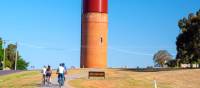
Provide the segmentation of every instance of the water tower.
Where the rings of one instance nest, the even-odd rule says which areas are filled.
[[[82,13],[81,32],[81,62],[80,64],[81,68],[106,68],[107,66],[107,44],[108,38],[107,40],[108,26],[108,0],[83,0],[82,5]]]

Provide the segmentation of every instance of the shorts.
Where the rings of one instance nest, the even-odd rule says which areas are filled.
[[[51,73],[47,73],[46,76],[51,77]]]

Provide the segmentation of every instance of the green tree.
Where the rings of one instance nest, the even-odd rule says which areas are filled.
[[[168,61],[172,60],[172,56],[169,52],[168,54],[168,51],[164,50],[160,50],[155,54],[154,55],[153,59],[156,66],[158,66],[162,67],[166,64],[167,64]]]
[[[6,54],[5,59],[5,67],[9,69],[14,69],[15,65],[16,55],[16,53],[18,53],[17,56],[18,54],[17,61],[17,69],[20,70],[27,70],[27,68],[29,64],[28,62],[27,62],[21,57],[19,52],[16,52],[17,46],[14,44],[8,44],[7,48],[4,50],[6,51],[5,56]],[[4,55],[3,42],[2,38],[0,38],[0,70],[4,69],[3,68],[1,61],[2,63],[3,61]]]
[[[16,53],[16,48],[17,48],[15,44],[9,44],[6,49],[6,59],[8,59],[10,61],[11,65],[11,67],[9,68],[14,69],[15,65]]]
[[[187,63],[185,64],[191,63],[189,64],[196,63],[200,63],[200,10],[196,12],[196,15],[192,13],[189,14],[187,19],[185,16],[183,19],[179,20],[178,25],[181,30],[181,33],[178,35],[176,43],[177,48],[177,52],[176,59],[180,60],[179,61],[179,63]]]
[[[3,41],[1,37],[0,39],[0,70],[4,69],[3,68]]]
[[[5,68],[7,68],[11,69],[12,67],[12,63],[7,59],[5,59]]]
[[[177,65],[177,60],[176,59],[172,59],[168,61],[167,64],[169,67],[176,67]]]
[[[29,63],[24,60],[21,56],[17,57],[19,58],[17,62],[17,70],[27,70],[27,68],[29,65]]]

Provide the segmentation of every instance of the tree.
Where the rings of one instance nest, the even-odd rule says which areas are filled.
[[[161,50],[159,51],[155,54],[154,55],[153,59],[155,63],[155,65],[159,65],[160,67],[164,67],[165,63],[166,65],[168,61],[172,60],[172,55],[165,50]]]
[[[0,70],[4,69],[3,68],[3,62],[2,64],[3,60],[3,41],[1,37],[0,40]]]
[[[29,65],[29,63],[24,60],[21,56],[17,57],[19,58],[17,62],[17,70],[27,70],[27,68]]]
[[[177,65],[177,60],[176,59],[173,59],[169,60],[166,64],[170,67],[176,67]]]
[[[12,68],[12,64],[11,61],[10,61],[7,59],[5,59],[5,68],[7,68],[11,69]]]
[[[180,60],[179,63],[184,63],[186,64],[191,63],[189,64],[196,63],[200,63],[200,10],[196,12],[196,15],[192,13],[189,14],[187,19],[185,16],[183,19],[179,20],[178,25],[181,31],[182,32],[178,35],[176,43],[177,48],[177,52],[176,59]]]
[[[15,67],[16,54],[16,52],[18,56],[17,59],[17,69],[20,70],[27,70],[27,68],[29,64],[29,63],[24,60],[20,55],[20,53],[16,51],[17,47],[15,44],[8,44],[8,45],[5,50],[6,51],[5,54],[6,55],[5,58],[5,67],[9,69],[14,69]],[[3,69],[3,63],[1,63],[2,62],[3,62],[4,55],[3,42],[2,38],[0,38],[0,71],[1,70]]]
[[[9,44],[6,49],[6,59],[8,59],[10,61],[11,65],[11,67],[9,68],[14,69],[15,65],[16,54],[16,50],[17,48],[15,44]]]

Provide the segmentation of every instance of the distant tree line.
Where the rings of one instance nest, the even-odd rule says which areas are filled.
[[[3,64],[5,63],[5,67],[5,68],[13,70],[15,67],[15,61],[17,56],[17,71],[18,70],[26,70],[29,64],[28,62],[27,62],[21,57],[19,52],[17,50],[16,52],[17,46],[14,44],[8,44],[8,45],[5,49],[5,62],[4,61],[4,54],[3,41],[1,37],[0,40],[0,63],[1,61],[0,66],[0,70],[4,69],[3,68]],[[17,52],[17,55],[16,54]]]

